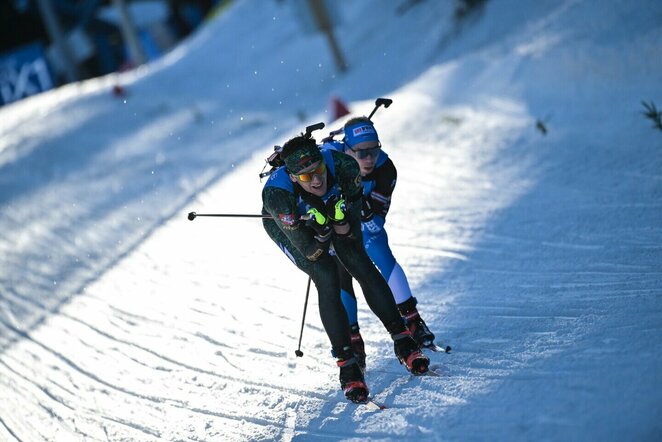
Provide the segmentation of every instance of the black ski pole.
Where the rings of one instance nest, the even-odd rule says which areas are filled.
[[[188,214],[188,218],[191,222],[197,217],[233,217],[250,218],[254,218],[273,219],[272,215],[266,214],[199,214],[195,212],[191,212]]]
[[[309,276],[308,280],[304,306],[302,321],[300,335],[299,339],[298,348],[295,352],[297,357],[301,357],[305,354],[300,350],[301,346],[302,338],[304,327],[308,301],[310,289],[311,281],[311,277]]]

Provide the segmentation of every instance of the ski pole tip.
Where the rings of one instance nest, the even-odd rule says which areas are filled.
[[[197,216],[196,212],[190,212],[188,215],[188,220],[193,221],[196,217]]]
[[[305,354],[300,350],[295,350],[295,353],[297,357],[301,357]]]

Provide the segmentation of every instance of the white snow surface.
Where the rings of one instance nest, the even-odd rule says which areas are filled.
[[[662,105],[662,1],[489,0],[484,8],[460,22],[454,21],[452,2],[366,0],[341,3],[342,21],[334,30],[351,69],[338,73],[324,36],[303,34],[290,2],[238,0],[165,57],[136,71],[69,85],[0,109],[0,389],[0,440],[256,441],[261,440],[662,440],[662,163],[662,135],[642,114],[642,100]],[[188,222],[186,213],[259,213],[261,184],[257,176],[272,149],[313,122],[330,122],[323,134],[343,123],[329,121],[328,103],[331,96],[342,97],[355,115],[369,114],[377,97],[391,97],[394,103],[373,116],[385,149],[396,163],[400,177],[387,223],[392,248],[407,274],[425,320],[452,354],[429,354],[438,377],[409,375],[393,356],[391,339],[359,295],[359,317],[368,352],[367,381],[374,399],[389,408],[379,412],[347,402],[338,388],[337,373],[312,290],[303,337],[304,358],[295,357],[307,280],[271,242],[257,219],[200,218]],[[110,93],[116,83],[126,88],[124,97]]]

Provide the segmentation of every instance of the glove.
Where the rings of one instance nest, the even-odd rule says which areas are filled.
[[[372,210],[372,207],[369,198],[363,196],[362,201],[361,214],[361,218],[362,222],[367,222],[371,220],[373,218],[374,214]]]
[[[327,201],[326,206],[326,212],[328,217],[334,225],[338,226],[342,226],[348,224],[347,215],[347,207],[345,199],[338,196],[333,196]]]
[[[312,208],[307,211],[306,222],[306,226],[312,228],[315,232],[315,238],[318,242],[323,243],[327,242],[331,238],[332,229],[329,222],[327,217],[321,212],[317,208]]]

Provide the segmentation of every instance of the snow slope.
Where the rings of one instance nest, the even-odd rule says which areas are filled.
[[[361,1],[344,4],[337,36],[352,68],[345,74],[337,74],[323,37],[302,34],[288,2],[239,1],[161,61],[132,73],[71,85],[0,109],[0,250],[0,440],[569,440],[659,440],[662,434],[662,356],[655,350],[662,332],[662,137],[641,114],[641,100],[662,102],[659,80],[662,69],[662,5],[655,1],[560,1],[521,2],[490,0],[483,10],[456,24],[450,4],[425,0],[398,14],[402,2]],[[368,352],[367,380],[375,398],[390,408],[376,413],[346,402],[337,388],[337,375],[312,295],[303,338],[304,358],[295,357],[307,277],[294,268],[262,231],[259,220],[199,218],[192,223],[184,218],[188,212],[258,213],[260,207],[258,174],[272,148],[309,124],[329,119],[324,109],[332,94],[347,100],[355,114],[368,114],[376,96],[392,97],[394,104],[374,116],[383,144],[398,166],[400,178],[387,225],[392,247],[407,273],[429,326],[455,349],[451,355],[431,354],[433,365],[444,377],[411,377],[394,359],[389,338],[362,301],[360,317]],[[118,82],[128,93],[118,99],[109,92]],[[535,128],[543,122],[547,135]]]

